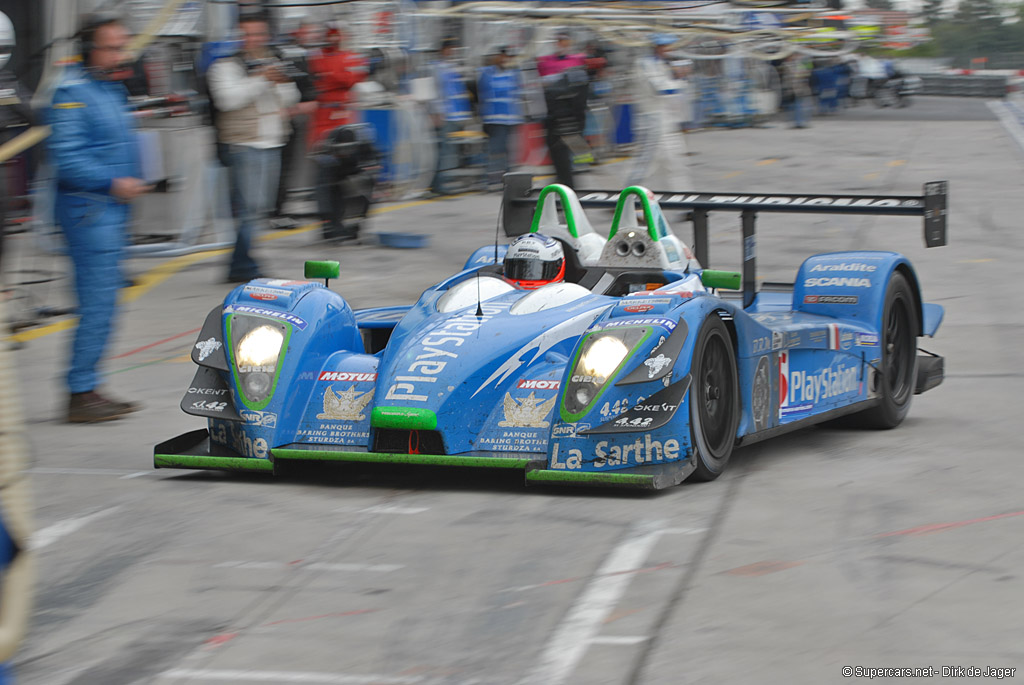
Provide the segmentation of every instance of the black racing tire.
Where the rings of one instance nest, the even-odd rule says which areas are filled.
[[[695,344],[691,368],[690,403],[690,434],[695,468],[689,479],[703,482],[714,480],[725,470],[735,445],[740,413],[739,387],[737,365],[731,337],[723,321],[716,315],[710,315],[702,325]]]
[[[890,429],[899,425],[907,415],[914,393],[917,369],[916,337],[919,329],[917,308],[911,285],[902,273],[896,272],[890,279],[887,287],[880,328],[881,358],[874,380],[878,385],[879,404],[856,415],[857,423],[869,428]]]

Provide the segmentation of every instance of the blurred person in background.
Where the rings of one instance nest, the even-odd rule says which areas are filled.
[[[612,88],[607,78],[608,64],[608,50],[597,41],[590,41],[585,48],[585,66],[588,78],[588,90],[587,107],[583,134],[597,162],[596,156],[607,152],[608,148],[609,109],[608,102]]]
[[[232,192],[237,213],[237,237],[226,280],[229,284],[245,282],[261,275],[259,266],[251,254],[251,244],[255,231],[265,220],[278,188],[282,148],[288,136],[288,109],[300,101],[300,92],[268,46],[270,36],[267,19],[259,13],[243,15],[239,21],[243,44],[239,54],[215,61],[209,69],[207,79],[214,105],[219,111],[217,118],[220,141],[225,144]]]
[[[452,140],[452,135],[463,129],[472,119],[472,106],[469,92],[459,66],[454,57],[458,41],[453,37],[447,37],[442,42],[437,60],[430,65],[436,97],[430,103],[431,115],[437,138],[437,162],[435,175],[431,184],[431,191],[438,195],[447,195],[453,192],[449,172],[458,168],[460,164],[458,151]]]
[[[679,130],[679,115],[676,99],[682,85],[675,75],[669,51],[676,38],[670,34],[655,34],[652,38],[651,52],[638,60],[636,67],[634,102],[634,125],[638,140],[638,148],[624,185],[638,185],[660,189],[693,189],[693,183],[686,162],[686,148],[683,134]]]
[[[27,473],[28,463],[27,443],[18,398],[18,385],[15,373],[16,361],[10,345],[2,345],[0,349],[0,383],[7,391],[0,403],[0,430],[4,438],[0,445],[0,685],[8,685],[15,682],[9,663],[24,637],[31,613],[35,572],[35,555],[31,546],[31,495]],[[0,318],[5,318],[5,303],[0,302]]]
[[[546,140],[551,160],[554,166],[558,183],[574,188],[573,160],[574,154],[586,154],[586,144],[582,137],[585,125],[589,83],[586,67],[586,56],[581,53],[572,53],[572,40],[567,32],[559,32],[556,36],[556,52],[538,59],[537,68],[543,85],[547,112],[544,123]]]
[[[351,108],[352,87],[366,79],[368,68],[366,60],[360,54],[345,49],[348,37],[344,28],[337,24],[332,24],[327,30],[325,47],[320,53],[310,59],[310,66],[315,79],[318,107],[315,116],[312,143],[322,141],[328,132],[340,126],[355,122],[354,113]]]
[[[480,71],[477,83],[480,116],[488,139],[488,182],[491,190],[500,190],[503,174],[511,170],[510,159],[514,159],[513,149],[519,125],[523,123],[523,85],[520,71],[512,66],[510,48],[501,46],[493,57],[493,63]]]
[[[783,94],[782,103],[787,103],[792,114],[793,128],[808,128],[808,101],[811,96],[810,77],[810,71],[804,61],[798,53],[792,53],[782,62],[781,74]]]
[[[13,73],[7,66],[16,42],[16,38],[13,24],[5,14],[0,11],[0,144],[18,134],[25,128],[33,124],[34,117],[30,104],[30,96],[21,86]],[[0,158],[0,260],[2,260],[3,235],[5,230],[8,192],[8,183],[5,168],[8,160]]]
[[[275,204],[271,218],[272,225],[279,228],[293,228],[296,222],[284,213],[284,205],[307,148],[310,135],[310,121],[318,110],[317,95],[309,63],[310,53],[315,57],[318,52],[313,47],[316,37],[316,26],[304,20],[294,32],[294,39],[278,48],[278,56],[291,66],[295,82],[300,94],[300,102],[288,109],[288,137],[281,154],[281,168]]]
[[[693,61],[689,59],[678,59],[670,63],[679,86],[679,90],[675,99],[680,128],[685,132],[695,129],[695,124],[693,120],[695,108],[694,102],[695,98],[695,85],[693,81]]]
[[[47,142],[57,181],[54,213],[67,241],[69,255],[74,266],[79,319],[74,336],[67,380],[70,394],[66,419],[73,424],[113,420],[138,409],[136,403],[113,400],[98,392],[100,362],[108,343],[113,325],[119,288],[126,282],[119,266],[128,237],[131,201],[152,189],[140,178],[139,151],[133,120],[127,110],[127,93],[121,81],[131,70],[125,68],[129,32],[115,15],[97,14],[85,16],[79,35],[83,68],[72,67],[56,90],[48,117],[52,132]]]
[[[24,425],[18,401],[18,384],[14,371],[16,364],[11,345],[0,345],[0,383],[6,390],[0,411],[0,432],[4,436],[0,446],[0,685],[15,682],[9,664],[24,636],[31,612],[34,576],[34,554],[30,548],[31,522],[29,516],[32,509],[26,468],[28,464]],[[6,66],[15,44],[14,28],[7,16],[0,11],[0,133],[12,126],[24,126],[33,122],[26,95]],[[0,230],[5,219],[2,205],[6,195],[6,187],[0,185]],[[0,300],[0,321],[6,321],[5,303]],[[0,159],[0,184],[5,183]],[[3,235],[0,231],[0,255],[2,255]]]

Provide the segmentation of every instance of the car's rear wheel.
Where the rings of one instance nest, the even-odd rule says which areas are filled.
[[[916,339],[918,329],[917,310],[911,287],[903,274],[897,272],[890,279],[886,293],[880,330],[881,360],[874,377],[880,401],[878,405],[857,415],[858,422],[868,427],[883,429],[893,428],[900,424],[908,412],[914,392],[917,368]]]
[[[730,458],[735,444],[740,411],[737,365],[731,339],[726,326],[718,316],[712,315],[707,318],[701,327],[694,349],[693,363],[691,367],[692,379],[690,390],[690,429],[695,469],[690,478],[700,481],[710,481],[722,474]]]

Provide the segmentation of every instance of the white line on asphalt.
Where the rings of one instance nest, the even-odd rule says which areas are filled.
[[[213,568],[226,568],[252,570],[278,570],[292,568],[308,571],[368,572],[387,573],[403,569],[404,565],[392,564],[370,564],[314,562],[306,564],[301,563],[292,563],[273,561],[228,561],[215,564]]]
[[[128,470],[120,469],[90,468],[68,468],[46,467],[34,467],[26,470],[28,474],[51,475],[86,475],[109,476],[118,476],[125,477],[134,473],[149,473],[147,472],[133,472]]]
[[[649,639],[647,636],[600,636],[592,639],[589,644],[596,645],[633,645],[641,643]]]
[[[1015,101],[1008,104],[1001,101],[988,101],[988,107],[995,114],[1011,137],[1012,137],[1021,149],[1024,150],[1024,127],[1021,122],[1015,114],[1021,110]]]
[[[369,674],[365,675],[354,675],[307,672],[196,669],[172,669],[159,675],[163,678],[177,678],[195,680],[239,682],[250,681],[280,683],[307,683],[319,685],[414,685],[424,681],[423,676],[389,676]]]
[[[138,471],[121,476],[120,479],[132,479],[149,475],[156,471]]]
[[[392,505],[382,504],[363,508],[353,507],[341,507],[334,510],[334,513],[357,513],[380,514],[409,515],[419,514],[428,511],[429,507],[405,507],[397,505]]]
[[[520,681],[520,685],[558,685],[566,681],[586,651],[590,642],[596,637],[602,623],[627,588],[635,574],[625,573],[640,567],[664,532],[665,521],[652,521],[636,525],[630,530],[625,539],[604,561],[581,596],[576,601],[549,641],[537,665]]]
[[[30,549],[37,550],[47,547],[63,537],[75,532],[87,524],[93,521],[119,510],[122,506],[118,505],[85,516],[64,520],[42,529],[32,535],[29,545]]]
[[[662,531],[663,534],[675,534],[688,535],[704,533],[708,529],[702,528],[667,528]]]

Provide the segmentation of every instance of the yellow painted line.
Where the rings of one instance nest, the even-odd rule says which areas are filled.
[[[894,160],[887,163],[888,168],[889,167],[893,167],[902,166],[906,164],[908,162],[905,160]]]
[[[742,171],[736,171],[723,174],[722,178],[727,179],[733,178],[737,177],[741,175],[746,172]]]
[[[77,317],[59,321],[43,326],[26,330],[9,336],[9,340],[21,342],[26,342],[54,333],[66,330],[72,328],[77,322]]]
[[[864,179],[867,180],[873,180],[879,177],[881,173],[875,172],[871,173],[869,173],[864,175]]]
[[[173,258],[138,276],[136,285],[126,289],[121,293],[120,302],[126,303],[135,301],[178,272],[191,265],[210,258],[230,253],[233,248],[223,248],[193,253]],[[77,316],[27,330],[8,336],[9,341],[26,342],[73,328],[77,322]],[[275,240],[312,231],[318,227],[319,223],[312,223],[295,229],[278,231],[260,236],[258,240],[262,242]],[[441,198],[431,198],[371,209],[370,214],[375,215],[416,207],[435,202]],[[460,197],[467,193],[446,197]]]
[[[767,158],[769,159],[764,159],[757,162],[757,166],[763,166],[772,164],[778,162],[779,160],[775,158]]]
[[[959,263],[965,264],[969,264],[986,263],[996,261],[994,258],[979,258],[975,259],[959,260],[958,264]]]

